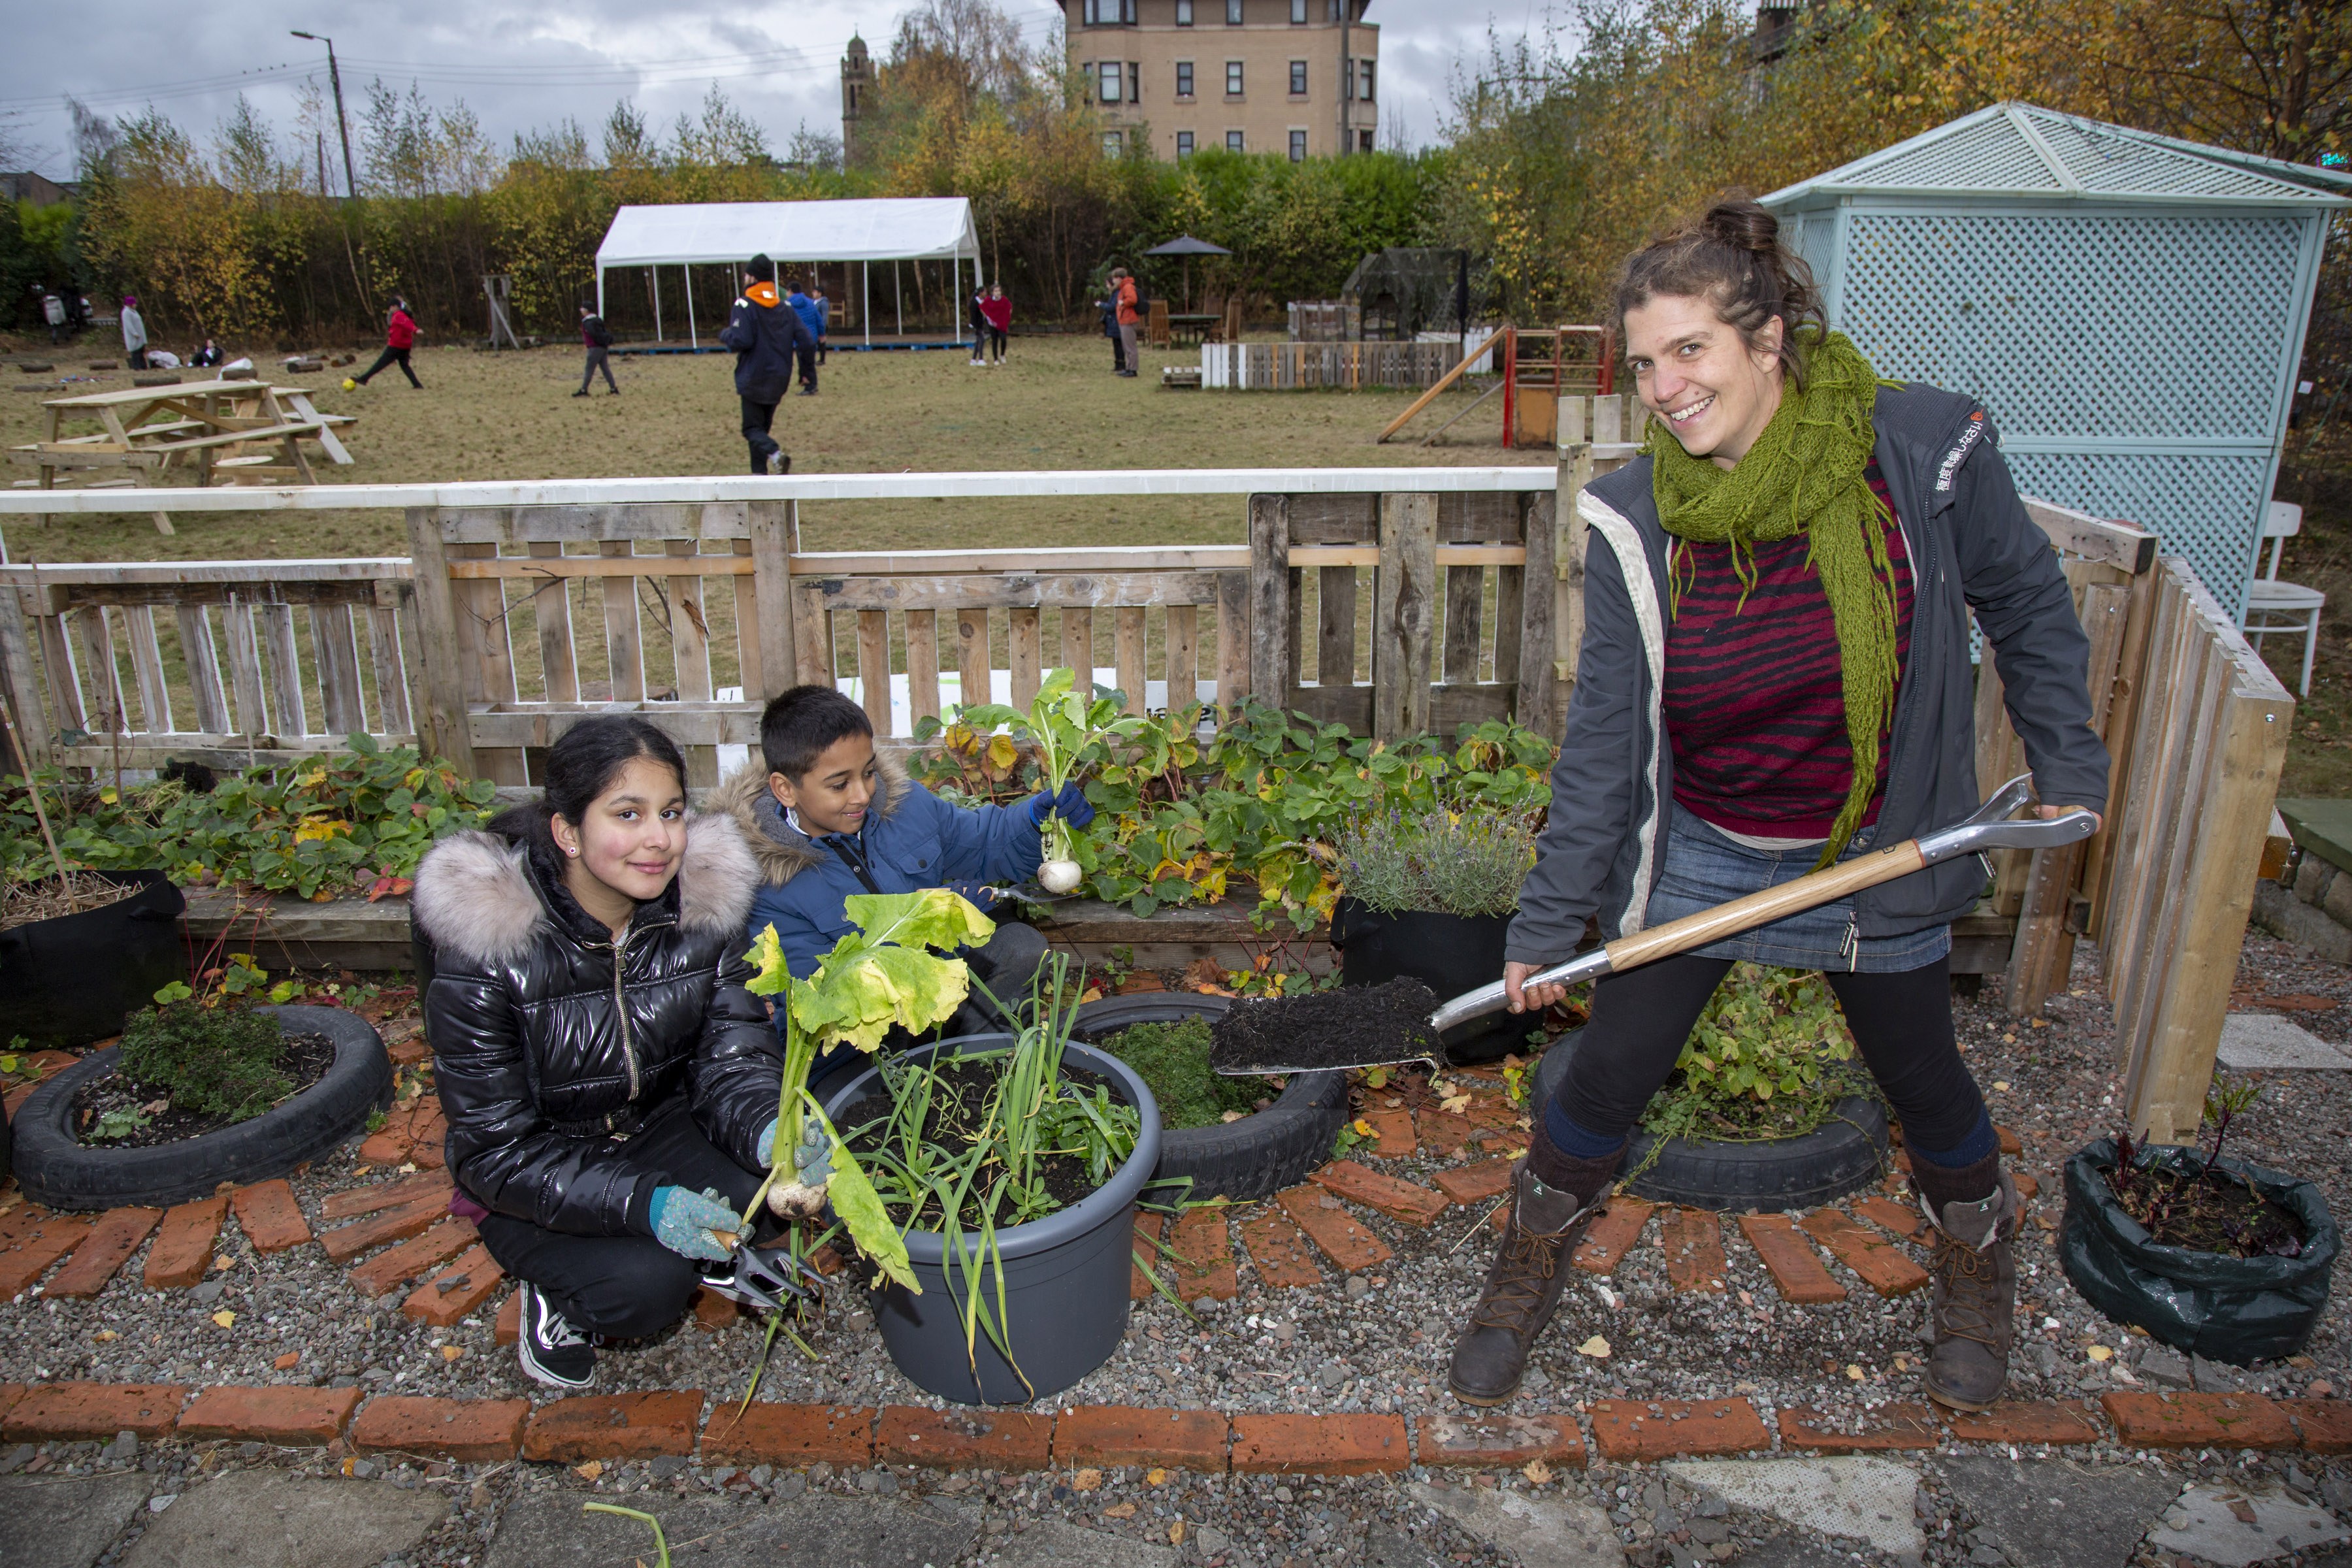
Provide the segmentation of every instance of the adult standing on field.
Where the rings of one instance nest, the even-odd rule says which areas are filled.
[[[1118,331],[1117,314],[1118,304],[1117,279],[1115,275],[1107,281],[1104,294],[1097,302],[1100,316],[1103,335],[1110,341],[1114,355],[1114,373],[1123,372],[1126,367],[1124,346]]]
[[[143,320],[137,309],[136,296],[124,296],[120,315],[120,327],[129,367],[134,370],[147,369],[146,353],[148,337]]]
[[[419,332],[404,296],[394,295],[388,316],[386,332],[386,346],[368,371],[355,378],[347,379],[343,384],[346,391],[369,383],[373,375],[396,363],[414,389],[423,389],[411,363],[411,353]]]
[[[1545,1008],[1564,994],[1528,977],[1573,955],[1592,916],[1608,940],[1674,920],[1961,819],[1977,807],[1969,614],[1983,629],[2046,816],[2105,804],[2109,758],[2091,725],[2086,639],[2049,541],[2026,515],[1981,404],[1928,385],[1883,384],[1850,340],[1827,331],[1813,279],[1757,203],[1728,199],[1622,264],[1609,320],[1654,425],[1643,457],[1587,489],[1586,624],[1545,833],[1507,939],[1504,983],[1513,1011]],[[1507,1225],[1471,1321],[1454,1347],[1449,1384],[1465,1403],[1497,1405],[1518,1389],[1530,1345],[1560,1302],[1570,1254],[1611,1189],[1632,1127],[1663,1081],[1716,986],[1736,959],[1825,973],[1867,1065],[1903,1125],[1913,1188],[1934,1229],[1927,1394],[1954,1409],[1984,1409],[2002,1393],[2012,1334],[2019,1201],[1978,1088],[1958,1053],[1950,1011],[1949,922],[1975,904],[1984,872],[1969,857],[1595,984],[1579,1047],[1513,1177]]]
[[[771,434],[777,405],[791,388],[796,347],[806,328],[776,289],[774,262],[763,253],[750,259],[743,274],[744,294],[734,302],[728,325],[719,335],[721,345],[736,353],[735,384],[740,402],[743,435],[750,451],[751,473],[778,475],[790,472],[791,461]]]
[[[602,372],[612,395],[617,395],[620,391],[610,369],[609,355],[612,335],[603,318],[585,303],[579,306],[580,328],[585,353],[582,386],[572,396],[588,397],[593,378],[598,371]]]
[[[1115,268],[1111,274],[1120,347],[1121,369],[1117,373],[1129,378],[1138,375],[1138,329],[1140,320],[1139,302],[1136,286],[1127,268]]]
[[[53,291],[43,293],[41,303],[43,316],[48,329],[50,342],[55,345],[65,340],[68,317],[63,300]]]
[[[828,339],[830,314],[830,300],[820,286],[814,289],[812,296],[816,309],[814,325],[817,341],[816,353],[818,365],[823,366],[828,363],[829,353]]]

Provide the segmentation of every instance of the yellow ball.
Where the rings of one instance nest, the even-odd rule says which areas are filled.
[[[355,379],[345,377],[341,384],[342,390],[349,391],[356,390],[357,383]]]

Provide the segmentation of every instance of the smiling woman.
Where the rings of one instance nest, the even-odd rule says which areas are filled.
[[[1776,218],[1752,201],[1729,199],[1625,260],[1611,322],[1656,427],[1643,458],[1591,485],[1578,503],[1591,537],[1577,692],[1552,784],[1551,815],[1507,940],[1504,986],[1515,1008],[1560,1000],[1559,986],[1526,984],[1532,972],[1572,955],[1591,917],[1611,940],[1708,909],[1965,816],[1976,806],[1969,615],[1985,630],[2046,814],[2105,804],[2108,759],[2089,724],[2086,640],[2053,552],[2024,512],[1980,405],[1931,387],[1883,384],[1854,344],[1827,328],[1810,271],[1780,244]],[[1952,1037],[1948,924],[1976,901],[1981,870],[1958,860],[1595,984],[1579,1048],[1537,1121],[1487,1288],[1454,1353],[1450,1385],[1465,1402],[1496,1405],[1517,1391],[1530,1344],[1561,1300],[1561,1262],[1612,1186],[1633,1128],[1670,1071],[1713,992],[1736,961],[1825,972],[1864,1061],[1904,1126],[1915,1187],[1936,1228],[1929,1396],[1959,1409],[1982,1409],[2003,1387],[2015,1290],[2011,1246],[2020,1210],[1982,1101]]]

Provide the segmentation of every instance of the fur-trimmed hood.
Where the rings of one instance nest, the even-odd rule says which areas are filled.
[[[709,810],[732,818],[751,858],[756,861],[760,880],[781,887],[824,858],[804,836],[789,829],[767,784],[771,771],[758,747],[753,746],[747,763],[728,776],[709,799]],[[885,822],[897,814],[913,786],[901,759],[878,746],[876,752],[878,790],[871,813]]]
[[[418,869],[411,896],[413,918],[438,949],[473,965],[503,965],[520,959],[556,924],[529,865],[529,846],[488,831],[465,831],[443,839],[425,855]],[[688,816],[686,846],[676,879],[677,924],[691,935],[740,935],[749,913],[761,869],[736,821],[727,815],[698,814]]]

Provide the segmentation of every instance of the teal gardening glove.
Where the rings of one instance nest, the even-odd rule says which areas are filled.
[[[698,1194],[679,1185],[657,1186],[650,1209],[656,1239],[670,1250],[688,1258],[709,1261],[726,1261],[733,1254],[712,1232],[731,1236],[741,1228],[741,1218],[721,1200],[715,1187]]]
[[[798,1181],[806,1185],[822,1186],[830,1174],[830,1142],[818,1120],[812,1116],[804,1118],[802,1140],[793,1151],[792,1163]],[[756,1159],[764,1167],[772,1163],[779,1122],[772,1119],[761,1132],[756,1146]]]

